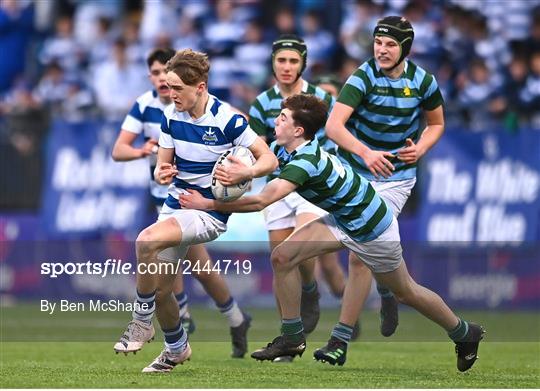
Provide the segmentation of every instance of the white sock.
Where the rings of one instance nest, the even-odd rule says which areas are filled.
[[[235,300],[231,297],[227,302],[222,305],[217,305],[221,313],[227,317],[230,327],[238,327],[244,320],[243,314],[240,309]]]

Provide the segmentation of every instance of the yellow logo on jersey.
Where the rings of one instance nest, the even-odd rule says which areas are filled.
[[[411,96],[411,91],[409,87],[405,87],[403,90],[403,94],[406,96]]]

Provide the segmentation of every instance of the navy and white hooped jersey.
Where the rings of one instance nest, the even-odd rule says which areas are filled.
[[[161,130],[159,141],[160,148],[175,148],[175,163],[179,173],[174,179],[173,186],[169,186],[169,195],[164,203],[175,210],[180,208],[178,198],[183,189],[196,189],[206,198],[214,199],[211,189],[211,173],[216,162],[222,153],[237,145],[249,147],[256,141],[258,136],[249,126],[245,118],[232,110],[229,104],[219,101],[216,97],[209,95],[206,111],[202,117],[194,119],[186,112],[178,112],[173,104],[165,109],[162,119]],[[227,222],[229,214],[212,211],[208,213],[223,222]]]
[[[137,98],[131,110],[125,118],[122,124],[121,129],[137,134],[143,134],[145,142],[150,139],[159,140],[160,132],[161,118],[166,105],[162,103],[156,91],[150,90]],[[153,178],[153,174],[157,160],[157,156],[153,154],[147,157],[150,167],[150,192],[156,205],[162,206],[168,194],[168,185],[160,185],[155,182]]]

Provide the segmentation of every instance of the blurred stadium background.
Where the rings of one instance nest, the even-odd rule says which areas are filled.
[[[408,267],[419,282],[439,292],[454,308],[486,311],[527,310],[538,326],[540,295],[540,1],[458,0],[451,1],[403,0],[273,0],[94,1],[76,0],[40,1],[2,0],[0,7],[0,293],[3,306],[39,299],[133,298],[134,277],[77,275],[51,279],[40,274],[40,262],[102,262],[109,258],[133,262],[133,241],[140,230],[155,219],[147,190],[147,162],[114,163],[109,155],[122,121],[137,96],[149,88],[144,60],[147,53],[156,46],[189,47],[207,52],[211,56],[210,91],[246,112],[256,95],[272,83],[269,60],[271,41],[281,33],[296,32],[308,42],[307,81],[332,73],[342,83],[353,70],[371,55],[371,34],[378,17],[389,14],[404,14],[416,29],[411,58],[435,74],[445,97],[446,134],[422,162],[417,185],[399,220]],[[261,214],[233,215],[228,233],[209,246],[214,259],[252,260],[252,271],[246,275],[227,275],[233,294],[242,305],[257,308],[273,307],[267,237]],[[191,302],[208,305],[210,301],[192,277],[185,279]],[[324,307],[338,308],[339,303],[322,284]],[[368,306],[376,308],[378,300],[373,293]],[[255,190],[264,184],[256,181]]]

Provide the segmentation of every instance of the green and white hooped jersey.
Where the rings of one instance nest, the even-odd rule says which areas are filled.
[[[390,79],[383,74],[373,58],[362,64],[349,78],[341,91],[337,101],[355,109],[346,125],[348,130],[372,150],[382,150],[394,153],[405,145],[405,139],[410,138],[416,142],[420,136],[420,115],[422,109],[432,110],[443,104],[443,98],[434,76],[429,73],[409,60],[405,60],[405,67],[403,75],[398,79]],[[375,178],[366,167],[362,158],[338,147],[338,156],[349,164],[362,175],[370,180],[392,181],[410,179],[416,177],[416,164],[406,164],[397,159],[391,160],[396,169],[390,178]]]
[[[274,135],[275,121],[281,110],[281,104],[284,99],[280,92],[277,83],[274,86],[258,95],[249,110],[249,126],[260,136],[265,136],[269,145],[275,139]],[[327,103],[330,112],[336,100],[330,94],[318,87],[309,83],[304,80],[302,87],[302,93],[315,95]],[[336,144],[327,137],[323,127],[315,134],[322,148],[334,154],[337,148]]]
[[[341,162],[336,156],[329,153],[320,148],[318,141],[314,139],[289,154],[285,149],[273,142],[270,148],[279,159],[279,178],[287,180],[298,185],[297,193],[308,201],[332,214],[340,228],[355,241],[364,242],[373,240],[382,234],[390,225],[394,215],[368,181],[360,175],[354,172],[350,166]]]

